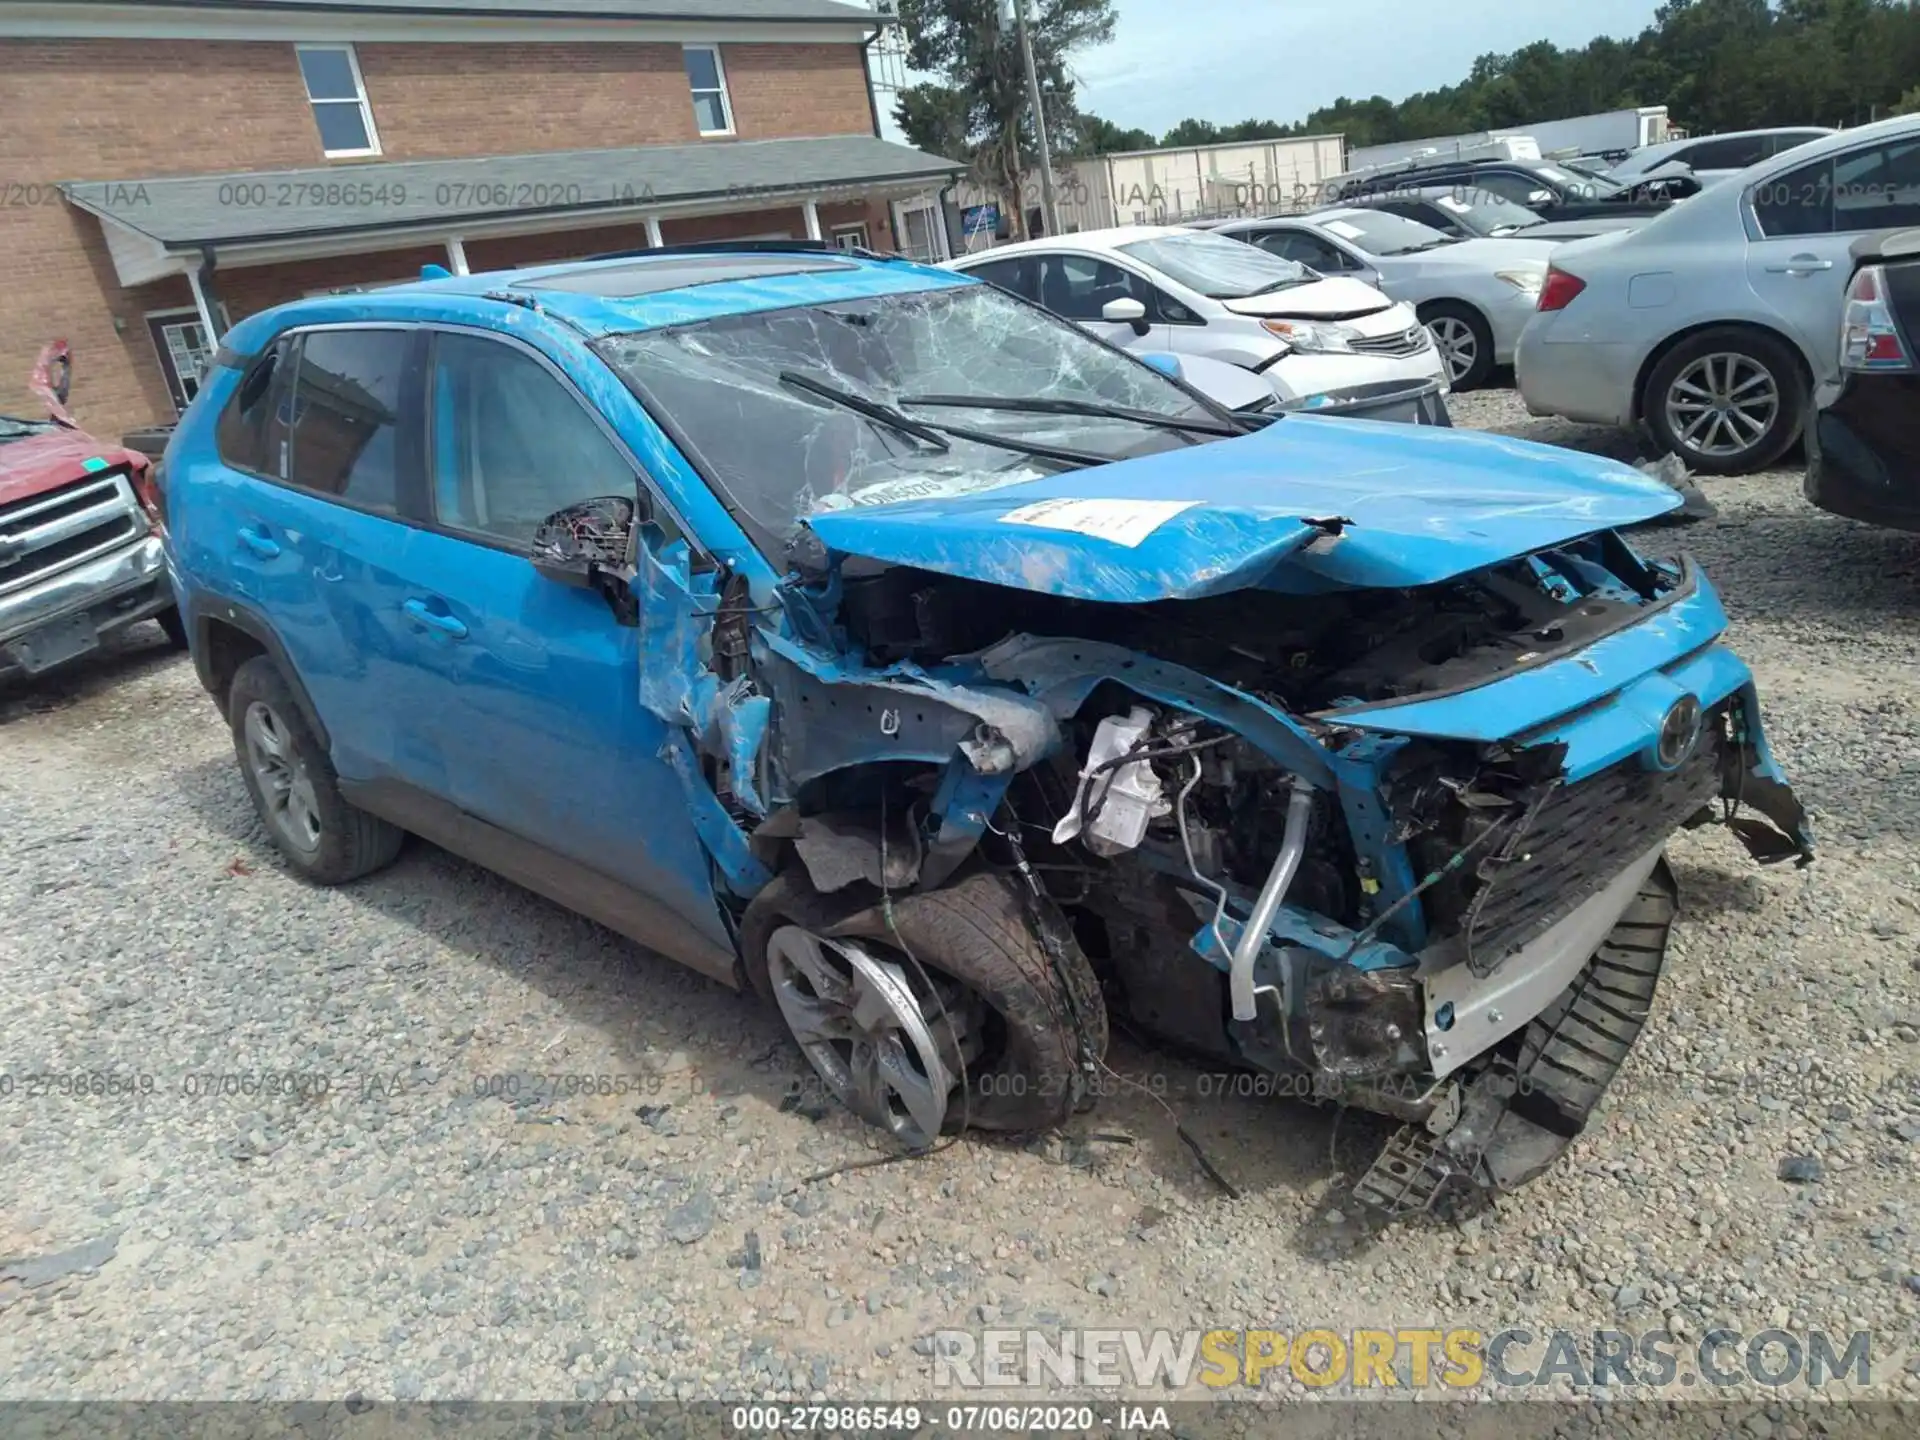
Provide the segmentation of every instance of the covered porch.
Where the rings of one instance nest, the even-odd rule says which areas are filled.
[[[961,168],[937,156],[863,134],[813,138],[372,164],[292,171],[74,182],[62,187],[70,202],[98,217],[114,271],[125,292],[139,299],[173,406],[184,409],[225,329],[248,314],[303,295],[373,288],[414,280],[429,263],[462,274],[581,259],[595,254],[719,240],[798,239],[898,253],[931,263],[950,258],[943,192]]]

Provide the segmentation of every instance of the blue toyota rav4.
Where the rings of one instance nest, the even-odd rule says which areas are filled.
[[[1761,862],[1812,858],[1803,812],[1768,753],[1749,669],[1720,643],[1727,616],[1702,573],[1640,557],[1620,531],[1679,505],[1675,492],[1623,465],[1511,439],[1353,420],[1233,415],[1169,376],[988,285],[893,258],[768,246],[672,250],[293,302],[234,327],[164,457],[167,550],[199,675],[231,727],[243,780],[287,863],[318,883],[345,883],[388,864],[412,831],[714,977],[774,1001],[806,1058],[851,1109],[915,1147],[954,1127],[1040,1127],[1101,1090],[1110,1011],[1187,1048],[1404,1119],[1359,1189],[1386,1216],[1519,1183],[1546,1166],[1581,1128],[1645,1021],[1677,901],[1662,849],[1676,828],[1723,821]]]

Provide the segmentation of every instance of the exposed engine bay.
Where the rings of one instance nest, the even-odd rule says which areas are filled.
[[[785,592],[785,630],[755,622],[743,592],[718,595],[711,651],[725,699],[702,768],[727,812],[752,830],[751,861],[770,871],[790,844],[821,892],[929,893],[975,865],[1022,878],[1035,903],[1030,922],[1051,949],[1070,940],[1091,966],[1110,1012],[1181,1046],[1236,1066],[1311,1077],[1315,1092],[1402,1119],[1407,1127],[1361,1188],[1381,1214],[1419,1211],[1462,1184],[1482,1192],[1536,1175],[1577,1134],[1638,1033],[1660,969],[1675,898],[1660,854],[1675,829],[1724,820],[1762,862],[1811,858],[1804,816],[1766,751],[1748,671],[1716,642],[1725,614],[1697,571],[1643,562],[1616,533],[1603,532],[1439,582],[1407,587],[1242,588],[1223,595],[1132,604],[1092,601],[849,557],[808,588]],[[765,731],[738,728],[757,702]]]

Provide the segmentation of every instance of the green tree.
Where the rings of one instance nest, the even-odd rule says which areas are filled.
[[[1001,25],[999,0],[899,0],[899,20],[907,37],[909,66],[935,79],[904,91],[896,102],[895,118],[913,144],[970,163],[975,178],[1000,192],[1003,213],[1018,216],[1024,233],[1027,206],[1022,203],[1023,180],[1037,162],[1037,145],[1025,70],[1014,27]],[[1112,0],[1027,0],[1028,26],[1046,123],[1050,132],[1074,133],[1078,117],[1075,90],[1067,63],[1073,52],[1111,40],[1114,23]]]
[[[1064,128],[1056,144],[1060,152],[1078,155],[1101,155],[1154,148],[1157,142],[1152,133],[1140,128],[1123,128],[1101,117],[1082,112],[1075,116],[1071,128]]]

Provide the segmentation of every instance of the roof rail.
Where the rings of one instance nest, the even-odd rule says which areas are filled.
[[[875,251],[862,247],[837,246],[822,240],[765,239],[713,241],[605,252],[587,257],[588,262],[647,257],[714,254],[793,253],[837,255],[849,255],[859,258],[879,260],[899,260],[905,257]]]

